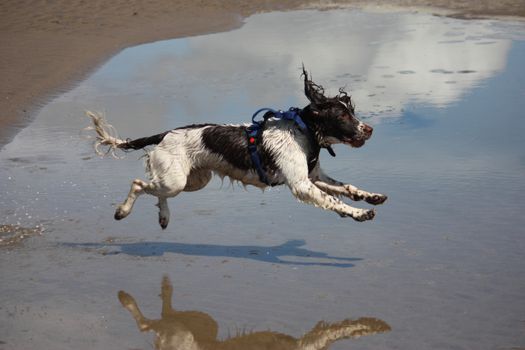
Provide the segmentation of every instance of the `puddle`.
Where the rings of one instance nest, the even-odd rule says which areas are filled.
[[[15,250],[0,250],[0,348],[78,349],[151,348],[148,338],[130,327],[130,317],[115,298],[118,288],[132,291],[147,315],[157,312],[149,303],[152,287],[168,272],[177,286],[176,299],[189,310],[199,310],[221,326],[217,340],[228,339],[227,329],[270,329],[298,340],[318,320],[343,320],[360,314],[387,320],[393,331],[380,335],[336,342],[332,349],[422,348],[507,349],[525,346],[523,327],[525,275],[524,251],[525,165],[525,69],[525,24],[492,20],[469,21],[410,13],[374,13],[344,10],[260,14],[249,18],[241,29],[230,32],[148,44],[124,50],[71,91],[56,98],[41,110],[35,121],[0,151],[0,222],[9,232],[6,237],[27,237],[38,223],[47,222],[46,234]],[[281,108],[306,106],[300,71],[302,62],[330,96],[343,87],[352,95],[358,116],[374,126],[374,136],[360,150],[336,145],[337,158],[321,152],[321,164],[330,176],[368,190],[389,195],[372,222],[358,223],[297,202],[285,186],[262,191],[230,186],[216,179],[201,191],[182,194],[169,203],[172,211],[169,229],[162,231],[158,225],[155,199],[143,195],[136,203],[133,213],[120,223],[113,220],[114,206],[125,198],[133,178],[145,178],[142,152],[126,153],[123,159],[98,158],[82,130],[90,124],[84,110],[102,111],[123,137],[138,138],[192,123],[247,123],[255,110],[264,107]]]

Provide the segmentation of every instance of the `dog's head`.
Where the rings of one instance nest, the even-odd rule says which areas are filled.
[[[354,106],[349,95],[342,89],[339,90],[339,94],[334,97],[326,97],[324,94],[324,88],[311,80],[303,66],[304,85],[305,95],[311,103],[303,109],[301,116],[304,121],[312,130],[321,147],[328,147],[333,144],[342,143],[355,147],[361,147],[372,135],[373,128],[357,119],[354,113]]]

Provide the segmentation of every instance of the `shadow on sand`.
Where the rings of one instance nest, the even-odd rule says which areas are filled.
[[[355,266],[350,262],[363,260],[360,258],[334,257],[322,252],[313,251],[301,247],[307,243],[303,240],[290,240],[283,244],[274,246],[239,245],[239,246],[216,245],[212,244],[195,244],[168,242],[151,242],[119,243],[115,242],[107,243],[62,243],[63,246],[96,250],[103,254],[108,255],[125,254],[135,256],[146,257],[161,256],[167,253],[173,253],[194,256],[199,256],[233,258],[249,259],[269,263],[308,266],[324,266],[345,268]],[[293,260],[283,260],[282,257],[288,257]],[[293,257],[301,259],[296,262]]]
[[[320,321],[315,327],[299,338],[273,331],[243,332],[223,340],[218,339],[218,324],[209,314],[198,311],[178,311],[173,308],[172,303],[173,288],[167,276],[163,277],[161,289],[162,307],[160,319],[152,320],[145,317],[140,310],[134,298],[129,294],[123,291],[118,292],[118,297],[123,307],[129,311],[135,320],[140,331],[144,332],[149,331],[156,333],[155,340],[155,349],[162,350],[262,350],[270,349],[275,350],[326,350],[336,341],[387,332],[391,330],[390,326],[382,320],[370,317],[362,317],[356,320],[346,319],[342,321],[331,323]]]

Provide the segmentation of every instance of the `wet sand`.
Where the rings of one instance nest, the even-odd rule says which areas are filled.
[[[151,1],[146,4],[137,0],[128,1],[122,0],[107,2],[102,0],[90,1],[77,0],[71,1],[61,0],[52,2],[33,0],[19,1],[7,0],[0,3],[0,108],[0,148],[4,145],[36,115],[37,110],[52,98],[69,89],[78,81],[107,59],[124,48],[146,42],[230,30],[241,25],[244,18],[255,13],[303,8],[330,8],[344,6],[391,8],[395,5],[407,8],[433,7],[424,11],[434,11],[457,17],[504,16],[525,16],[525,3],[521,1],[504,1],[500,2],[482,1],[401,0],[395,1],[318,1],[290,0],[285,2],[274,0],[256,2],[247,0],[232,3],[217,1],[200,2],[185,0],[174,2],[166,0]]]

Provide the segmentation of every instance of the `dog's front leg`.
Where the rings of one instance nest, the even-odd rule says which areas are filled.
[[[314,177],[313,176],[313,181],[316,186],[327,193],[337,196],[345,196],[355,201],[365,200],[368,204],[377,205],[384,203],[389,198],[385,195],[377,193],[373,193],[362,190],[350,184],[345,184],[339,181],[333,179],[324,173],[321,168],[318,168]]]
[[[317,187],[326,192],[336,196],[345,196],[355,201],[359,201],[364,199],[368,204],[378,205],[384,203],[388,197],[385,195],[377,193],[372,193],[361,190],[354,186],[350,184],[345,184],[335,185],[324,182],[319,180],[314,182]]]
[[[279,166],[293,195],[300,201],[328,210],[334,211],[343,217],[351,217],[357,221],[371,220],[375,215],[375,211],[351,207],[336,197],[325,192],[316,187],[309,177],[306,153],[297,143],[291,142],[287,144],[283,142],[283,147],[278,154]]]
[[[352,207],[335,197],[327,193],[322,191],[309,180],[304,180],[288,184],[294,196],[299,200],[322,208],[326,210],[331,210],[336,212],[342,217],[351,217],[357,221],[364,221],[373,219],[375,215],[375,210],[371,210],[356,208]]]

